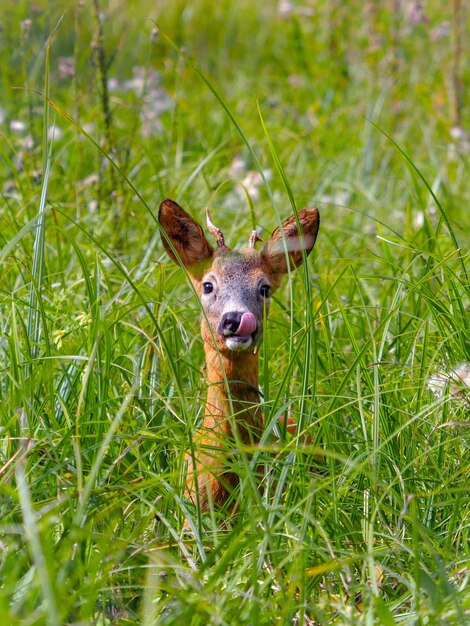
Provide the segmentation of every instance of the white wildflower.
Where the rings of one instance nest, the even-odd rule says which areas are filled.
[[[32,29],[33,23],[31,19],[28,18],[23,20],[20,23],[21,35],[26,38],[30,33]]]
[[[231,178],[240,178],[246,170],[246,166],[245,162],[241,157],[235,156],[232,161],[229,169],[228,173]]]
[[[424,8],[421,2],[414,0],[408,2],[406,7],[408,18],[412,24],[428,24],[429,20],[424,11]]]
[[[145,137],[150,136],[162,130],[162,124],[160,118],[163,113],[170,110],[174,107],[174,101],[163,88],[152,88],[143,98],[140,114],[141,122],[141,134]]]
[[[75,61],[73,57],[59,57],[57,61],[58,74],[60,78],[69,78],[75,76]]]
[[[329,204],[333,204],[339,206],[347,206],[350,196],[349,192],[340,189],[333,192],[329,194],[324,194],[320,197],[319,201],[323,203]]]
[[[107,83],[108,91],[110,92],[114,92],[118,91],[120,87],[120,83],[118,79],[114,77],[109,77]]]
[[[293,87],[294,88],[301,88],[305,87],[306,83],[306,78],[303,76],[299,74],[290,74],[287,79],[289,86]]]
[[[430,39],[433,41],[437,41],[449,35],[451,28],[450,21],[445,21],[430,30],[429,33]]]
[[[60,139],[63,133],[62,129],[60,127],[53,125],[55,126],[50,126],[47,131],[47,138],[52,141]]]
[[[136,96],[141,97],[145,90],[151,90],[157,87],[160,82],[161,76],[155,69],[147,70],[141,67],[133,67],[133,78],[123,82],[123,89],[126,91],[134,91]]]
[[[248,193],[253,200],[259,199],[259,188],[263,182],[263,178],[259,172],[250,170],[246,174],[244,178],[241,183]]]
[[[293,9],[294,8],[292,3],[287,1],[279,1],[278,6],[278,13],[280,17],[287,17],[292,13]]]
[[[413,219],[413,226],[415,229],[419,229],[424,225],[425,217],[424,212],[422,211],[417,211]]]
[[[79,185],[82,189],[83,188],[91,187],[99,182],[99,178],[98,174],[95,172],[89,175],[83,179],[79,181]]]
[[[26,150],[31,151],[34,147],[34,140],[32,136],[33,135],[28,135],[18,140],[18,144],[21,145],[24,150]]]
[[[26,123],[20,120],[12,120],[10,123],[10,130],[14,132],[24,132],[26,129]]]
[[[93,122],[89,122],[82,125],[82,130],[89,135],[95,130],[95,125]]]
[[[465,132],[462,127],[458,126],[455,126],[450,129],[450,134],[453,139],[458,140],[465,138]]]
[[[428,387],[436,396],[441,397],[448,385],[450,395],[455,398],[463,401],[466,405],[470,406],[470,363],[460,363],[453,370],[449,371],[442,370],[431,376],[428,382]]]

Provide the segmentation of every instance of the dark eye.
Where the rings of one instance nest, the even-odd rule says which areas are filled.
[[[262,298],[267,298],[270,296],[270,292],[271,288],[270,285],[266,284],[265,284],[260,287],[260,294],[264,297]]]
[[[210,282],[204,282],[203,285],[203,292],[204,294],[208,294],[212,293],[213,289],[213,284]]]

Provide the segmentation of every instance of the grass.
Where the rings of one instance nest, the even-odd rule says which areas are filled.
[[[463,625],[470,620],[469,562],[468,303],[468,106],[455,88],[469,80],[469,67],[457,63],[455,21],[445,3],[428,2],[424,14],[411,14],[412,5],[325,2],[259,3],[199,0],[150,3],[99,2],[100,29],[93,3],[19,1],[0,8],[3,30],[1,39],[0,264],[0,613],[7,624],[347,624]],[[184,455],[202,411],[205,391],[202,344],[198,334],[198,306],[184,273],[168,261],[160,241],[155,212],[162,198],[173,197],[200,219],[207,204],[231,245],[244,243],[254,225],[266,235],[297,206],[318,205],[323,223],[308,270],[296,272],[276,295],[260,357],[265,421],[274,427],[278,416],[289,411],[311,438],[266,435],[259,450],[247,450],[233,461],[241,478],[239,516],[227,520],[223,510],[200,516],[184,499]],[[252,469],[255,462],[263,465],[263,492],[256,489]],[[193,520],[194,538],[182,537],[184,518]],[[469,15],[464,6],[460,23],[463,31]]]

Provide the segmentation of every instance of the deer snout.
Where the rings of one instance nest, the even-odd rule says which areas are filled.
[[[257,330],[257,322],[255,316],[250,312],[238,312],[228,312],[223,314],[219,327],[219,333],[225,336],[231,336],[235,335],[241,337],[248,337]]]

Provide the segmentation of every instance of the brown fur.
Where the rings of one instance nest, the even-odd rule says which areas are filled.
[[[208,379],[208,390],[204,420],[194,439],[195,449],[197,450],[196,471],[193,470],[193,459],[189,453],[186,457],[188,468],[187,492],[191,500],[195,500],[196,492],[195,477],[198,481],[198,490],[202,508],[207,509],[211,502],[219,505],[224,503],[232,489],[237,485],[238,477],[233,473],[226,470],[228,460],[226,456],[227,441],[240,440],[242,444],[250,445],[259,441],[262,427],[262,416],[257,407],[259,403],[258,380],[258,357],[252,353],[237,354],[236,358],[228,357],[226,353],[218,353],[212,343],[205,343],[206,359]],[[237,427],[237,433],[233,433],[230,417],[232,407]],[[227,392],[225,378],[229,381],[230,401]]]
[[[185,266],[203,303],[204,315],[201,324],[201,334],[204,342],[207,370],[208,390],[204,419],[194,438],[194,455],[187,453],[188,471],[186,489],[191,500],[196,503],[198,494],[203,509],[208,509],[211,503],[222,506],[238,483],[238,476],[228,469],[227,442],[231,440],[246,445],[256,444],[261,436],[263,421],[259,408],[258,373],[258,357],[249,338],[248,349],[230,347],[227,337],[221,334],[219,324],[225,311],[250,312],[257,319],[257,328],[253,336],[253,346],[261,341],[263,320],[270,301],[260,297],[260,285],[269,285],[272,291],[278,287],[289,266],[293,270],[302,263],[303,250],[307,256],[314,246],[319,226],[319,215],[317,209],[304,209],[298,213],[298,220],[293,216],[276,229],[260,251],[250,248],[232,252],[225,245],[214,251],[206,239],[201,226],[174,201],[165,199],[160,206],[159,220],[166,237],[162,237],[165,248],[174,261]],[[216,286],[216,294],[205,295],[202,287],[208,280]],[[287,248],[289,262],[285,252]]]

